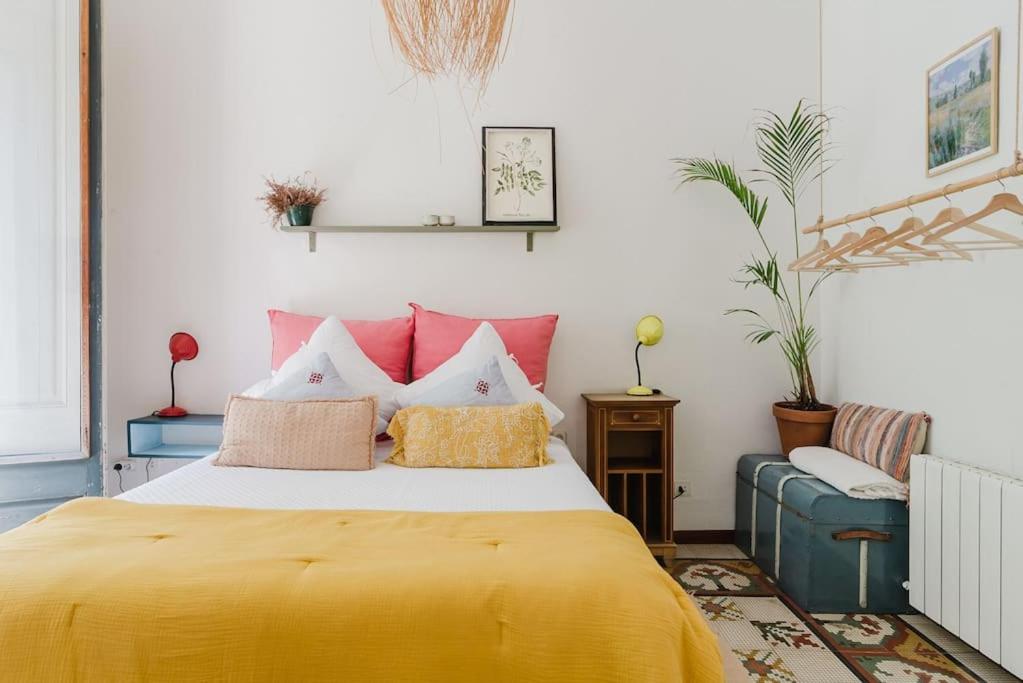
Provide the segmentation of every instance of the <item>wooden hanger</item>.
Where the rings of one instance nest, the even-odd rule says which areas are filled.
[[[888,234],[882,226],[876,225],[867,230],[857,246],[850,254],[855,258],[861,258],[866,252],[870,252],[881,242],[887,238]],[[867,268],[878,268],[892,266],[904,266],[915,260],[928,260],[922,257],[906,256],[902,253],[897,254],[884,254],[880,255],[881,260],[873,261],[853,260],[852,262],[856,267]]]
[[[1003,232],[978,223],[972,223],[969,227],[995,238],[990,240],[962,241],[951,241],[939,238],[933,240],[939,251],[953,253],[965,260],[973,260],[968,251],[979,251],[1017,248],[1014,237]],[[922,235],[925,241],[931,236],[934,229],[940,226],[953,223],[966,218],[965,213],[957,207],[949,206],[939,212],[932,221],[905,235],[886,247],[893,248],[906,245],[911,240]],[[1010,242],[998,238],[1003,236],[1010,237]],[[976,244],[980,247],[971,247]]]
[[[896,256],[888,256],[872,261],[859,261],[846,258],[846,254],[852,255],[859,250],[863,250],[886,233],[879,225],[869,229],[861,236],[854,232],[847,233],[833,248],[825,240],[812,252],[799,260],[800,264],[792,269],[802,272],[855,272],[862,268],[876,268],[907,265],[909,259]]]
[[[912,244],[913,250],[918,250],[923,253],[905,254],[901,252],[896,254],[880,254],[875,260],[855,260],[871,250],[889,235],[883,227],[875,224],[861,235],[853,231],[848,232],[832,247],[828,241],[822,238],[814,248],[789,265],[789,270],[800,272],[845,271],[851,273],[861,268],[878,268],[896,266],[904,266],[913,261],[932,260],[941,256],[925,249]]]
[[[925,237],[930,236],[932,230],[940,226],[957,221],[965,217],[965,213],[957,207],[950,206],[941,210],[930,222],[920,225],[894,240],[889,241],[882,245],[876,253],[888,253],[895,249],[900,248],[906,251],[914,251],[920,247],[911,243],[912,240],[921,235]],[[958,259],[973,261],[967,250],[958,247],[947,241],[938,239],[934,243],[937,248],[930,251],[954,254]]]
[[[815,264],[817,268],[837,270],[854,270],[862,267],[877,268],[896,265],[903,265],[910,260],[901,256],[884,256],[881,260],[867,261],[847,260],[845,256],[858,257],[889,238],[889,234],[883,227],[875,224],[864,232],[862,236],[854,232],[849,232]],[[840,265],[836,266],[828,266],[830,261],[839,261]]]
[[[852,251],[861,240],[862,236],[856,232],[850,231],[843,235],[841,239],[831,248],[826,250],[820,255],[821,257],[815,264],[816,267],[822,267],[832,261],[837,261],[840,263],[848,263],[848,260],[844,258],[844,255]]]
[[[849,253],[854,256],[858,256],[873,248],[879,243],[887,238],[888,234],[886,230],[879,225],[874,225],[866,230],[857,246]]]
[[[900,226],[883,240],[877,243],[872,250],[873,255],[882,255],[899,244],[906,252],[911,252],[926,259],[942,259],[941,254],[935,251],[928,250],[923,247],[910,243],[908,236],[919,232],[925,225],[921,219],[914,215],[904,220]]]
[[[798,272],[856,272],[862,269],[871,269],[901,266],[907,266],[912,259],[896,256],[884,256],[874,260],[848,260],[840,256],[837,261],[820,266],[813,264],[800,268]]]
[[[828,266],[817,270],[826,271],[855,272],[861,269],[871,269],[908,266],[910,260],[897,257],[887,257],[877,261],[850,261],[848,266]]]
[[[966,250],[955,246],[944,240],[937,240],[933,248],[927,248],[912,242],[915,237],[921,234],[929,234],[929,228],[949,222],[941,219],[940,215],[935,220],[925,225],[922,221],[915,222],[915,226],[895,238],[879,245],[874,251],[874,255],[903,255],[920,257],[920,260],[973,260]]]
[[[815,247],[815,248],[792,263],[789,267],[790,271],[803,272],[820,272],[836,270],[855,271],[857,267],[846,259],[840,256],[835,258],[836,264],[822,267],[818,265],[820,261],[832,248],[827,240],[821,239]]]
[[[945,241],[948,243],[959,246],[975,245],[981,247],[986,246],[998,246],[1002,248],[1023,248],[1023,239],[1006,232],[985,226],[975,221],[1001,211],[1009,211],[1023,217],[1023,204],[1015,194],[1004,192],[994,195],[984,208],[970,215],[961,217],[948,225],[933,232],[923,239],[923,244],[931,244],[940,242],[945,236],[962,229],[969,229],[992,238],[988,240],[956,241],[958,242]]]
[[[957,207],[950,206],[941,210],[930,222],[923,224],[892,241],[883,245],[881,251],[886,251],[891,248],[899,246],[904,246],[911,240],[921,235],[928,236],[936,227],[957,221],[965,217],[965,213]]]
[[[847,215],[846,227],[850,229],[833,248],[824,248],[820,253],[821,258],[815,263],[815,268],[823,266],[833,260],[844,264],[849,262],[843,257],[847,254],[855,254],[862,248],[867,241],[874,241],[878,236],[878,230],[881,235],[885,234],[884,229],[876,225],[866,231],[862,237],[858,236],[850,227]]]
[[[818,259],[822,254],[830,249],[830,244],[826,239],[820,238],[812,250],[804,254],[791,263],[788,267],[790,271],[796,271],[801,270],[803,266]]]
[[[880,261],[864,262],[850,261],[845,255],[855,256],[860,255],[886,236],[887,232],[880,226],[875,224],[864,232],[862,236],[850,230],[833,248],[826,239],[820,239],[814,249],[792,263],[788,268],[793,271],[808,272],[840,271],[855,272],[859,267],[873,268],[905,264],[898,262],[902,259],[888,258]]]

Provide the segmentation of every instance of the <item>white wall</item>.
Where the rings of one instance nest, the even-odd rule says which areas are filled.
[[[501,316],[556,312],[562,315],[551,356],[548,394],[569,414],[565,424],[577,459],[585,456],[582,391],[623,388],[633,384],[633,324],[643,313],[659,313],[668,330],[661,345],[643,351],[644,379],[683,400],[677,412],[676,472],[694,483],[693,497],[678,502],[677,528],[732,528],[735,459],[742,453],[778,448],[769,406],[788,386],[778,353],[745,345],[739,321],[722,317],[722,310],[751,301],[729,278],[756,243],[733,200],[711,186],[674,191],[669,156],[715,154],[752,166],[748,122],[757,106],[787,111],[799,97],[814,95],[815,4],[808,0],[773,2],[517,2],[510,50],[479,108],[450,82],[402,84],[408,74],[392,55],[379,3],[262,0],[151,2],[104,0],[104,120],[108,465],[125,455],[124,421],[167,404],[167,336],[178,328],[194,333],[202,347],[198,360],[178,367],[179,403],[194,411],[220,412],[227,394],[267,375],[270,349],[265,310],[271,307],[356,318],[403,316],[408,301],[460,314]],[[256,200],[264,174],[289,175],[311,169],[331,193],[316,215],[317,223],[413,223],[423,213],[454,213],[462,223],[479,223],[478,134],[481,125],[556,125],[560,234],[537,236],[535,253],[525,253],[523,236],[320,236],[318,254],[308,254],[305,238],[271,231]],[[776,214],[771,225],[788,234],[784,214]]]
[[[826,181],[826,212],[829,216],[845,214],[996,169],[1012,162],[1016,67],[1016,2],[1012,0],[924,0],[840,2],[828,0],[825,10],[825,106],[834,107],[838,164]],[[1019,302],[1023,273],[1023,252],[1012,252],[974,255],[975,263],[938,263],[836,276],[828,284],[822,304],[824,323],[824,382],[838,398],[928,412],[933,416],[929,452],[1023,476],[1023,451],[1019,437],[1019,388],[1023,383],[1023,308]],[[994,26],[1002,29],[1000,153],[931,179],[925,178],[925,71],[952,51]],[[984,205],[999,185],[955,196],[956,203],[968,211]],[[1002,217],[984,222],[1023,234],[1019,218]],[[940,199],[915,209],[927,221],[947,203]],[[878,220],[890,230],[910,215],[902,210]],[[1011,192],[1023,191],[1020,179],[1006,182]]]

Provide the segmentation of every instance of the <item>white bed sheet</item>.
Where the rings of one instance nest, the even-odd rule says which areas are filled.
[[[582,509],[610,510],[573,458],[566,444],[559,439],[551,438],[547,449],[554,463],[538,468],[503,469],[404,468],[383,462],[391,450],[391,444],[377,446],[375,468],[367,471],[310,471],[214,466],[210,455],[118,496],[122,500],[141,503],[202,505],[270,509],[355,509],[421,511],[536,511]]]

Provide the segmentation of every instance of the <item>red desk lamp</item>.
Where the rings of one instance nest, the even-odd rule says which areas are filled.
[[[176,332],[170,337],[169,346],[172,362],[170,374],[171,390],[171,405],[156,412],[157,417],[182,417],[188,414],[186,410],[175,405],[174,368],[179,361],[190,361],[198,355],[198,343],[192,335],[182,332]]]

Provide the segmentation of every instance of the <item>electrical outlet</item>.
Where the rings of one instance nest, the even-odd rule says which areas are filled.
[[[688,480],[677,480],[675,483],[675,497],[692,497],[692,483]]]
[[[113,464],[112,469],[116,471],[128,471],[133,469],[134,465],[130,460],[126,459],[124,460],[118,461]]]

